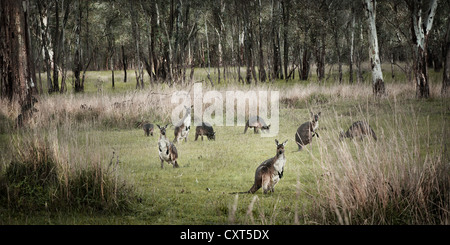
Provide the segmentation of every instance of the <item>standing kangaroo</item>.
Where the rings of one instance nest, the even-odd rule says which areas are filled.
[[[319,138],[318,134],[315,130],[317,129],[319,125],[319,121],[318,121],[321,114],[321,111],[314,115],[311,111],[311,117],[312,115],[313,119],[314,120],[306,122],[299,126],[296,133],[295,138],[296,142],[298,146],[298,151],[302,150],[303,147],[308,144],[312,142],[312,137],[316,136]]]
[[[339,140],[342,142],[343,138],[348,138],[352,139],[358,137],[362,140],[364,135],[370,135],[375,139],[373,140],[377,141],[377,138],[375,133],[368,123],[364,121],[355,121],[345,133],[342,131],[339,136]]]
[[[186,143],[187,141],[191,123],[191,107],[184,106],[186,111],[185,115],[184,116],[175,126],[175,128],[174,133],[175,137],[173,141],[177,143],[184,138]]]
[[[256,170],[255,174],[255,178],[253,186],[246,192],[238,192],[241,193],[250,193],[252,194],[259,190],[262,186],[264,194],[267,194],[270,190],[273,194],[275,186],[283,176],[284,171],[284,167],[286,163],[286,159],[284,154],[285,150],[284,148],[288,140],[287,140],[280,144],[276,138],[275,141],[277,148],[275,156],[261,163]],[[236,193],[230,193],[235,195]]]
[[[159,157],[161,161],[161,168],[164,168],[164,161],[168,162],[168,163],[173,165],[173,168],[178,168],[179,166],[177,162],[178,154],[177,150],[174,144],[167,139],[166,134],[166,129],[168,125],[167,123],[163,128],[159,125],[156,126],[160,129],[160,137],[158,143]]]

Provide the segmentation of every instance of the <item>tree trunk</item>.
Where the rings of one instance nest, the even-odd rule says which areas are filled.
[[[426,12],[427,16],[422,16],[422,9],[421,2],[413,1],[410,7],[411,11],[412,23],[411,27],[412,39],[415,46],[415,52],[414,73],[416,88],[416,98],[426,98],[430,97],[428,76],[427,69],[427,48],[428,36],[433,24],[434,16],[436,12],[437,4],[437,0],[430,0],[429,6],[429,10]]]
[[[317,68],[316,73],[317,71],[318,80],[321,81],[325,78],[325,54],[326,42],[325,44],[326,38],[326,34],[323,32],[321,35],[321,39],[319,40],[317,45],[316,48],[316,58]]]
[[[155,47],[156,36],[158,35],[158,28],[157,23],[158,23],[156,7],[156,1],[151,1],[150,16],[151,29],[150,38],[150,56],[152,60],[153,58],[153,69],[155,73],[155,80],[157,80],[160,78],[158,62],[158,58],[156,54]]]
[[[142,69],[140,54],[140,37],[139,28],[137,20],[138,20],[139,16],[137,16],[137,11],[134,10],[133,5],[134,4],[130,4],[130,11],[131,19],[132,33],[134,42],[135,50],[135,61],[136,65],[135,69],[138,69],[135,71],[136,77],[136,89],[143,89],[144,85],[142,75],[143,74]]]
[[[450,18],[446,21],[448,22],[447,27],[444,46],[444,62],[443,81],[441,92],[442,96],[448,96],[450,93]]]
[[[16,125],[20,127],[31,118],[34,108],[34,103],[38,101],[33,95],[35,75],[30,66],[32,60],[30,49],[31,45],[28,31],[29,27],[27,19],[29,6],[28,1],[1,0],[0,5],[0,56],[1,78],[2,89],[0,94],[2,98],[4,97],[8,98],[10,102],[18,102],[21,108],[21,112],[16,120]]]
[[[46,16],[44,20],[44,15],[47,15],[43,12],[47,10],[42,9],[42,5],[41,1],[37,1],[37,5],[38,9],[41,28],[42,29],[41,31],[42,45],[44,53],[44,61],[46,70],[47,80],[47,88],[49,93],[53,93],[53,83],[51,77],[50,57],[48,49],[48,16],[47,18]]]
[[[308,78],[310,70],[310,61],[311,53],[308,49],[306,45],[304,47],[302,61],[302,66],[300,76],[300,80],[308,80]]]
[[[288,78],[289,56],[289,44],[288,40],[289,20],[289,9],[290,7],[289,0],[282,0],[281,2],[282,6],[282,10],[283,28],[283,49],[284,77],[287,82]]]
[[[59,60],[60,62],[61,80],[61,84],[60,93],[62,93],[66,92],[66,76],[67,72],[65,66],[66,66],[66,62],[65,37],[65,29],[68,19],[71,4],[70,1],[66,3],[66,7],[64,12],[63,23],[61,29],[59,40],[60,44],[59,45],[59,50],[60,56]],[[62,8],[64,8],[64,2],[63,0]]]
[[[214,87],[214,85],[211,79],[210,74],[210,53],[208,34],[207,23],[205,20],[205,30],[206,34],[207,50],[207,56],[208,64],[207,73],[207,77],[210,82],[211,86]]]
[[[369,52],[370,62],[372,74],[372,82],[373,92],[375,96],[380,96],[385,94],[385,89],[381,67],[381,63],[379,57],[379,53],[377,33],[375,19],[376,21],[376,0],[365,0],[364,5],[368,24],[369,36],[368,34],[369,40]]]
[[[352,6],[351,15],[352,19],[351,23],[350,46],[349,65],[349,83],[352,84],[353,82],[353,69],[354,51],[354,40],[355,22],[355,14],[354,9]]]
[[[124,47],[125,46],[121,45],[122,57],[122,61],[124,73],[124,83],[128,82],[127,81],[127,69],[128,65],[127,60],[127,56],[125,54]]]
[[[59,45],[60,41],[59,36],[59,1],[55,1],[55,24],[53,42],[53,90],[51,91],[55,92],[59,91],[59,75],[58,71],[59,59]]]
[[[273,59],[273,73],[272,77],[275,79],[280,77],[281,70],[280,65],[281,67],[280,60],[281,60],[280,53],[280,41],[277,22],[277,18],[275,15],[275,5],[277,0],[272,0],[272,8],[271,12],[272,22],[272,39]]]
[[[81,0],[78,0],[78,13],[76,19],[75,34],[75,38],[76,48],[74,56],[74,63],[73,72],[75,77],[75,81],[74,85],[75,89],[75,92],[83,92],[84,88],[80,78],[81,70],[82,70],[81,57],[81,27],[82,13]]]
[[[259,78],[261,82],[265,82],[266,80],[266,73],[264,65],[263,44],[262,37],[263,36],[262,31],[262,17],[261,13],[262,11],[262,7],[261,0],[259,0],[259,70]]]

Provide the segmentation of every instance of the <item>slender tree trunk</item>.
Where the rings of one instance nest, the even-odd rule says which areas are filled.
[[[143,81],[141,76],[142,74],[141,69],[142,69],[140,53],[140,38],[138,22],[137,21],[138,17],[133,7],[133,4],[130,4],[131,26],[132,24],[132,33],[134,41],[135,51],[135,61],[136,65],[135,69],[138,69],[135,71],[136,77],[136,89],[143,89],[144,87]]]
[[[53,93],[53,83],[51,77],[50,57],[48,47],[48,17],[44,17],[45,13],[43,12],[47,10],[42,9],[42,5],[41,1],[37,1],[37,5],[38,9],[41,28],[42,45],[44,53],[44,60],[46,72],[47,80],[47,88],[49,93]]]
[[[339,41],[339,36],[337,32],[337,26],[335,26],[334,34],[335,46],[337,59],[338,65],[338,79],[340,85],[342,82],[342,70],[341,55]]]
[[[205,30],[206,34],[207,50],[207,56],[208,64],[207,73],[207,77],[210,82],[211,86],[214,87],[214,85],[211,79],[210,74],[210,54],[209,50],[210,50],[209,46],[208,31],[207,27],[207,23],[205,20]]]
[[[261,0],[259,0],[259,78],[261,82],[265,82],[266,80],[266,73],[264,65],[263,43],[263,42],[262,35],[263,37],[262,30],[262,17],[261,13],[262,11],[262,7]]]
[[[450,93],[450,18],[446,21],[448,22],[447,27],[444,46],[444,62],[443,81],[441,91],[442,96],[448,96]]]
[[[127,81],[127,70],[128,66],[127,57],[124,50],[124,46],[122,45],[121,44],[122,57],[122,61],[124,73],[124,83],[128,82]]]
[[[368,34],[369,40],[369,51],[370,61],[372,73],[372,82],[373,92],[375,96],[380,96],[385,94],[385,89],[381,67],[381,61],[380,63],[379,53],[377,33],[375,19],[376,21],[376,0],[365,0],[364,5],[368,24],[369,36]]]
[[[65,93],[67,89],[66,88],[66,77],[67,73],[66,68],[66,63],[65,36],[65,29],[68,19],[71,4],[70,1],[66,3],[65,11],[64,12],[63,23],[61,29],[59,40],[59,50],[60,56],[59,60],[60,62],[61,80],[61,84],[60,93]],[[64,8],[64,1],[62,1],[62,6],[60,7]]]
[[[326,38],[326,34],[324,33],[319,34],[321,35],[316,48],[316,55],[317,71],[318,80],[322,82],[325,77],[325,56],[326,42],[325,44]]]
[[[361,23],[360,25],[359,32],[360,30],[359,36],[357,48],[356,61],[356,65],[357,69],[356,72],[357,78],[357,82],[358,84],[363,82],[363,78],[361,66],[361,58],[363,51],[362,44],[362,40],[364,40],[363,35],[363,29]]]
[[[74,56],[74,66],[73,71],[75,78],[75,82],[74,84],[75,88],[75,92],[83,92],[84,89],[81,81],[80,76],[82,68],[81,59],[81,27],[82,13],[81,0],[78,0],[78,11],[76,19],[75,34],[75,38],[76,48]]]
[[[53,42],[54,47],[53,48],[53,91],[55,92],[59,91],[59,75],[58,71],[59,59],[59,46],[60,41],[59,32],[60,25],[59,20],[59,1],[55,1],[55,24]]]
[[[282,0],[281,2],[282,6],[282,10],[283,28],[283,49],[284,77],[287,82],[288,78],[289,56],[289,44],[288,40],[289,22],[289,12],[290,4],[289,0]]]
[[[280,41],[277,22],[277,17],[275,14],[275,5],[278,5],[278,3],[274,3],[278,0],[272,0],[272,7],[271,11],[272,23],[272,39],[273,59],[273,78],[280,78],[281,69],[280,66],[281,66],[280,61],[281,60],[280,53]]]
[[[351,31],[350,38],[350,48],[349,65],[349,83],[352,84],[353,82],[353,69],[354,51],[354,40],[355,22],[355,11],[353,7],[352,6],[351,15],[351,19],[352,17],[351,24],[351,28],[350,33]]]
[[[152,60],[153,58],[153,69],[155,73],[155,80],[157,80],[160,78],[158,62],[158,60],[155,49],[155,45],[156,37],[158,33],[158,28],[157,23],[158,23],[157,19],[156,2],[157,1],[151,1],[150,16],[151,29],[150,38],[150,56]]]

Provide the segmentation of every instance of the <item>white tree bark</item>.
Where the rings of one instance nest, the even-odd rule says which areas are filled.
[[[379,55],[379,51],[377,35],[376,24],[375,19],[376,21],[376,0],[364,0],[364,4],[368,25],[368,30],[369,36],[368,34],[369,42],[369,54],[371,66],[372,74],[372,82],[374,93],[375,95],[379,95],[384,94],[384,84],[383,77]]]
[[[415,74],[416,96],[420,98],[429,98],[429,89],[427,69],[426,58],[427,60],[427,43],[428,35],[432,27],[433,22],[437,7],[438,1],[436,0],[429,0],[429,9],[423,17],[422,10],[422,0],[414,0],[410,6],[412,13],[412,21],[413,37],[412,39],[415,43],[415,54],[416,55],[414,72]]]

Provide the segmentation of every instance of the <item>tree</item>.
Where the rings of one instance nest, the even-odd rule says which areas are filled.
[[[33,95],[37,92],[34,84],[35,80],[35,74],[30,61],[33,61],[30,48],[31,44],[29,36],[28,13],[29,6],[28,1],[2,0],[0,4],[0,56],[1,78],[1,90],[0,94],[2,98],[5,97],[11,102],[16,102],[20,105],[21,111],[16,121],[18,126],[21,126],[28,121],[32,114],[34,109],[34,103],[38,101]]]
[[[444,64],[443,81],[441,90],[441,94],[444,96],[448,96],[449,95],[450,85],[450,18],[448,18],[447,23],[448,21],[447,27],[447,31],[446,31],[444,47],[443,53],[444,57]]]
[[[76,45],[74,57],[73,71],[75,78],[74,89],[75,87],[75,92],[83,92],[84,90],[84,85],[80,77],[82,68],[81,53],[81,29],[82,11],[81,0],[77,0],[78,7],[76,17],[75,36],[76,40],[75,41]]]
[[[378,39],[377,35],[376,22],[375,24],[376,16],[376,0],[364,0],[364,7],[367,19],[368,24],[369,50],[370,63],[372,72],[372,83],[373,91],[374,95],[379,96],[385,94],[385,88],[379,55]]]
[[[406,1],[410,9],[411,13],[411,26],[412,40],[415,47],[414,69],[414,73],[416,89],[416,97],[421,98],[428,98],[430,94],[429,90],[429,86],[427,66],[427,50],[428,36],[432,27],[434,18],[436,12],[437,4],[437,0],[430,0],[429,3],[428,10],[422,14],[422,0],[415,0],[413,1]]]

